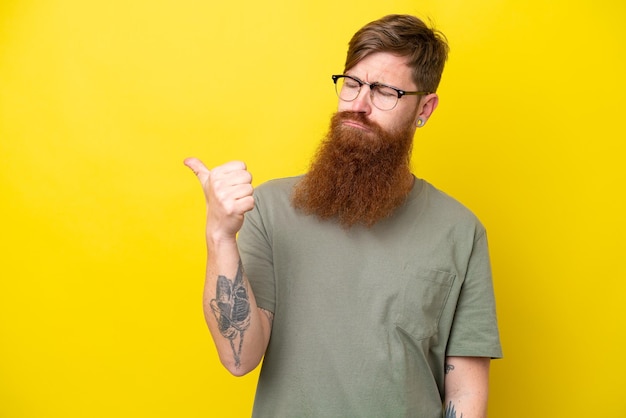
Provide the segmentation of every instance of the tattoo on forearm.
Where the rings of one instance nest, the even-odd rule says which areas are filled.
[[[249,293],[243,278],[243,267],[240,261],[234,282],[230,280],[226,277],[219,274],[216,286],[216,297],[210,303],[211,308],[216,318],[221,335],[229,340],[235,361],[236,367],[240,366],[240,359],[244,339],[244,335],[250,324],[250,312]]]
[[[445,410],[444,414],[444,418],[457,418],[457,416],[455,408],[451,401],[449,402]],[[463,414],[461,414],[459,418],[463,418]]]
[[[450,364],[445,364],[445,373],[446,375],[450,373],[451,371],[455,369],[454,365]]]

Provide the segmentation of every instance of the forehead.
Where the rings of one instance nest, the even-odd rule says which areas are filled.
[[[407,65],[407,58],[384,52],[377,52],[367,56],[346,72],[346,74],[354,76],[362,80],[370,83],[377,82],[386,84],[404,89],[409,90],[415,87],[413,80],[411,68]]]

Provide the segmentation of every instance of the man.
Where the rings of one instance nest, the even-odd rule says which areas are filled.
[[[442,417],[485,417],[490,359],[501,357],[485,229],[465,207],[410,172],[410,158],[413,133],[427,122],[439,103],[436,92],[449,50],[443,36],[413,16],[391,15],[366,25],[350,41],[344,74],[332,76],[340,101],[327,136],[306,176],[271,181],[252,191],[251,176],[242,162],[230,162],[210,171],[194,157],[185,161],[202,183],[208,207],[206,232],[208,255],[204,301],[205,316],[224,367],[237,376],[253,370],[264,358],[255,400],[254,417]]]

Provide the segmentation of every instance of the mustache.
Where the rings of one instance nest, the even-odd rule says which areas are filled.
[[[382,127],[375,122],[371,121],[364,113],[351,111],[342,111],[335,114],[333,118],[333,124],[338,127],[343,122],[351,121],[359,123],[368,128],[376,132],[382,131]]]

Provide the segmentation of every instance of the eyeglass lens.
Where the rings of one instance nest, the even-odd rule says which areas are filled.
[[[382,110],[391,110],[396,106],[398,99],[398,93],[394,89],[376,84],[372,86],[368,86],[370,90],[370,95],[373,105]],[[361,90],[365,87],[355,80],[347,77],[339,77],[336,82],[336,91],[339,98],[345,101],[353,101],[358,97]]]

